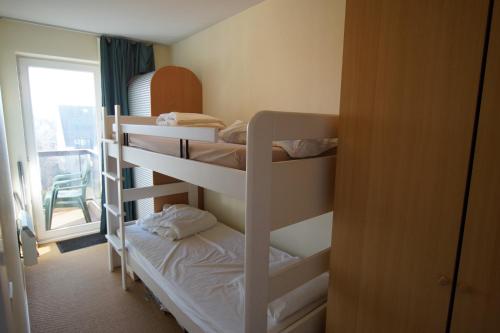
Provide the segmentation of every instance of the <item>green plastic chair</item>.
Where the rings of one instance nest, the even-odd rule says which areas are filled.
[[[89,163],[86,162],[81,173],[57,175],[53,178],[53,184],[51,190],[46,193],[44,200],[45,216],[46,230],[51,230],[51,226],[54,209],[62,207],[76,207],[82,209],[86,222],[86,223],[91,222],[90,216],[86,202],[86,189],[89,182],[91,169]]]

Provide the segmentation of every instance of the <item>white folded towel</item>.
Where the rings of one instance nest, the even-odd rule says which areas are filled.
[[[217,118],[210,116],[202,114],[196,113],[191,113],[171,112],[169,113],[162,114],[157,118],[156,123],[157,125],[170,126],[176,126],[199,127],[209,127],[222,129],[226,127],[223,121]]]
[[[162,237],[177,240],[185,238],[192,235],[206,230],[216,225],[217,224],[217,220],[214,215],[209,212],[192,207],[188,205],[177,204],[173,205],[165,206],[163,211],[158,213],[154,213],[144,218],[139,219],[136,223],[144,229],[150,232],[155,233]]]

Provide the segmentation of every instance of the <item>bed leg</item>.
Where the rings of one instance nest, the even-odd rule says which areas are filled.
[[[116,252],[110,243],[107,244],[108,248],[108,263],[109,271],[112,272],[113,272],[115,268],[120,267],[120,257]]]
[[[128,272],[129,276],[132,280],[132,281],[136,282],[139,281],[139,278],[135,273],[130,267],[129,265],[128,268]]]

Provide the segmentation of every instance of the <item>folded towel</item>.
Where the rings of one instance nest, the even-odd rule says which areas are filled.
[[[145,217],[141,218],[136,221],[136,224],[140,226],[141,228],[150,232],[155,233],[162,237],[167,237],[168,231],[170,228],[170,221],[168,216],[164,211],[159,212],[151,214]]]
[[[161,114],[156,121],[157,125],[172,126],[183,126],[200,127],[204,127],[225,128],[224,122],[217,118],[210,116],[202,114],[196,113],[189,113],[171,112],[169,113]]]
[[[162,237],[177,240],[185,238],[192,235],[206,230],[216,225],[217,224],[217,220],[214,215],[209,212],[201,210],[191,206],[182,204],[163,206],[165,207],[161,212],[152,214],[146,217],[137,220],[136,224],[140,226],[144,229],[152,233],[155,233]]]

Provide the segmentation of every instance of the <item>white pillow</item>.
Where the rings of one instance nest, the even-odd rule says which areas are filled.
[[[311,304],[321,301],[325,301],[327,297],[328,283],[329,277],[328,273],[325,273],[311,280],[270,303],[268,307],[268,315],[276,322],[282,321],[291,315]]]
[[[337,138],[331,139],[311,139],[295,140],[279,141],[275,141],[273,144],[280,147],[286,151],[290,157],[295,158],[303,158],[317,156],[337,146],[338,142]]]
[[[244,122],[239,119],[232,124],[224,129],[219,131],[219,137],[224,141],[230,143],[246,145],[247,129],[248,123]]]

